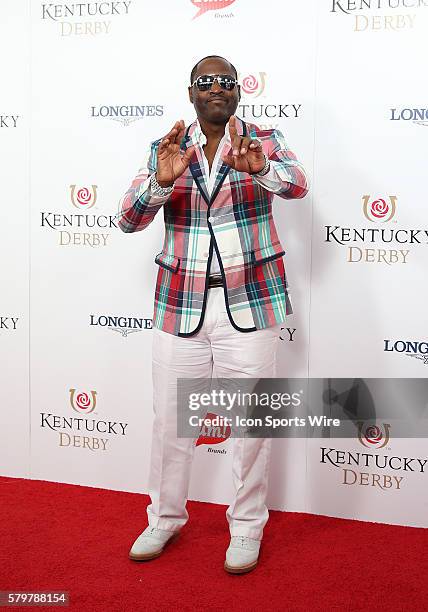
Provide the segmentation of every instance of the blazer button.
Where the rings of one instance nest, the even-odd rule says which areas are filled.
[[[208,220],[211,224],[214,220],[214,217],[210,216],[209,218],[208,216]]]

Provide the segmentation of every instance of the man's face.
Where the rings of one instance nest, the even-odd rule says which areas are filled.
[[[221,88],[216,79],[211,88],[206,91],[199,91],[196,84],[189,87],[189,97],[195,108],[198,118],[214,124],[226,124],[231,115],[235,113],[240,97],[240,90],[238,85],[229,91]],[[213,74],[229,75],[236,79],[234,71],[228,63],[222,59],[218,58],[210,58],[203,61],[199,64],[193,80],[202,75]]]

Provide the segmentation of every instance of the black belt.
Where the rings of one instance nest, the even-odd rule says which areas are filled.
[[[221,275],[210,275],[208,279],[208,288],[215,287],[222,287],[223,285],[223,280]]]

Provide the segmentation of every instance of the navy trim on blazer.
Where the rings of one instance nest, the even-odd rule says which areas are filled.
[[[158,257],[163,254],[162,252],[155,256],[155,261],[159,266],[164,268],[174,273],[176,273],[179,267],[180,263],[180,258],[176,257],[174,258],[177,259],[177,263],[174,267],[169,265],[164,262],[159,260]]]
[[[241,328],[235,323],[231,314],[227,291],[226,277],[222,261],[212,228],[208,221],[208,226],[214,247],[215,248],[222,277],[223,281],[223,288],[225,299],[226,310],[231,324],[235,329],[241,332],[249,332],[257,330],[256,326],[249,328]],[[231,168],[230,166],[227,166],[227,170],[221,178],[213,195],[207,212],[208,217],[210,214],[210,209],[211,205],[218,193],[224,181],[224,180]],[[241,120],[243,127],[243,136],[247,136],[247,131],[246,124]]]
[[[198,179],[198,175],[192,170],[192,164],[190,164],[190,170],[201,194],[208,205],[207,216],[207,225],[211,235],[207,266],[203,302],[201,312],[200,320],[194,331],[185,333],[183,332],[178,332],[178,336],[183,337],[188,337],[194,335],[201,329],[205,315],[208,289],[208,280],[211,264],[213,251],[213,247],[215,248],[218,260],[223,281],[223,288],[224,292],[226,309],[230,323],[237,330],[241,332],[250,332],[258,330],[256,326],[249,328],[242,328],[236,325],[232,317],[228,300],[226,278],[218,247],[216,242],[214,233],[208,219],[210,215],[210,208],[217,195],[231,167],[223,162],[221,169],[225,168],[218,184],[209,201],[207,200],[205,192],[201,187]],[[241,120],[243,127],[243,136],[247,135],[247,128],[245,122]],[[188,133],[191,126],[188,126],[185,137],[188,140]]]
[[[284,255],[285,254],[285,250],[282,251],[261,259],[257,259],[255,256],[255,252],[253,251],[252,250],[251,260],[252,258],[252,263],[256,265],[257,264],[265,263],[269,261],[273,260]]]

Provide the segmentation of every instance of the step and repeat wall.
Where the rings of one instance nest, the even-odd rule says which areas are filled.
[[[424,70],[428,16],[428,0],[264,0],[141,0],[86,2],[23,0],[0,1],[0,49],[3,60],[0,105],[1,204],[0,339],[2,398],[0,437],[0,474],[136,492],[147,492],[152,420],[151,360],[153,297],[157,266],[153,260],[163,244],[163,213],[143,232],[124,234],[116,227],[119,202],[140,167],[151,141],[164,135],[179,118],[191,123],[196,115],[187,95],[191,67],[202,57],[215,53],[230,59],[238,71],[242,94],[237,116],[265,127],[279,129],[308,172],[310,191],[304,199],[274,201],[274,215],[282,243],[294,312],[281,329],[278,376],[308,378],[425,378],[428,371],[426,268],[428,264],[427,197],[424,190],[428,136],[428,88]],[[269,508],[427,527],[428,496],[425,440],[396,437],[387,422],[369,433],[362,428],[352,439],[274,439],[271,463]],[[231,470],[233,440],[210,442],[201,435],[196,450],[189,498],[228,504],[233,494]]]

